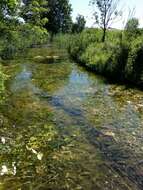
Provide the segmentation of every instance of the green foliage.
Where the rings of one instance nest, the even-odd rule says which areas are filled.
[[[45,0],[27,0],[22,8],[21,13],[22,17],[26,20],[26,22],[33,24],[31,25],[41,26],[41,27],[47,23],[48,21],[49,20],[45,17],[43,17],[44,14],[49,11],[48,4],[49,3]]]
[[[20,28],[21,32],[21,37],[26,39],[25,46],[30,47],[28,46],[39,44],[45,43],[47,41],[48,35],[47,30],[38,26],[34,25],[34,26],[30,24],[26,24],[24,25]]]
[[[84,17],[85,16],[79,15],[76,17],[76,21],[77,22],[73,23],[72,30],[73,33],[79,33],[83,31],[85,27],[86,21]]]
[[[81,57],[81,61],[83,61],[86,65],[88,67],[94,70],[98,73],[103,74],[111,78],[117,79],[115,78],[122,80],[123,77],[122,74],[124,71],[127,58],[128,50],[122,43],[122,47],[120,44],[111,42],[106,42],[108,43],[94,43],[88,46],[86,50],[83,53]]]
[[[58,47],[63,49],[67,49],[69,45],[67,42],[68,40],[69,42],[71,37],[72,38],[71,34],[66,33],[68,34],[58,33],[60,34],[56,34],[53,38],[53,44],[54,44]]]
[[[127,39],[133,38],[137,37],[137,36],[139,33],[139,28],[138,30],[139,24],[139,22],[137,18],[133,18],[127,21],[129,22],[126,23],[125,30],[125,34]]]
[[[83,45],[84,45],[81,40],[81,36],[75,35],[74,34],[69,42],[68,48],[68,52],[69,52],[71,59],[72,57],[75,61],[76,60],[80,62],[80,57],[83,51]]]
[[[85,65],[86,67],[110,78],[114,81],[117,80],[120,82],[127,81],[133,83],[137,85],[142,86],[143,82],[143,66],[142,62],[143,58],[143,35],[141,35],[137,38],[132,38],[132,41],[127,41],[127,36],[121,31],[108,31],[106,43],[101,43],[100,40],[101,34],[102,36],[101,30],[86,30],[80,34],[72,35],[69,38],[67,48],[68,46],[68,51],[71,57],[72,58],[80,63]]]
[[[126,67],[126,76],[128,80],[136,84],[138,84],[142,85],[143,83],[143,36],[141,36],[134,40],[131,44],[130,50],[128,58],[128,61]]]
[[[123,81],[125,78],[124,73],[128,55],[128,46],[125,44],[124,43],[120,44],[115,44],[113,43],[112,51],[111,55],[110,60],[106,66],[105,75],[113,79],[113,80],[117,79],[115,80]],[[110,45],[109,47],[111,48]]]
[[[1,45],[0,52],[0,56],[4,59],[14,58],[18,53],[20,51],[25,51],[26,49],[27,48],[33,45],[45,43],[44,42],[47,40],[48,34],[46,30],[38,26],[33,26],[30,24],[23,24],[25,25],[17,26],[15,31],[8,29],[7,28],[7,32],[4,36],[3,34],[3,39],[1,39]]]
[[[64,33],[72,31],[71,30],[72,24],[71,13],[72,9],[71,8],[71,3],[70,5],[69,0],[48,0],[48,2],[49,12],[45,13],[44,15],[47,19],[48,17],[48,22],[45,26],[49,32],[50,31],[53,35],[54,34],[62,32]]]
[[[47,6],[47,1],[43,0],[36,0],[26,1],[24,5],[20,7],[20,1],[10,0],[7,1],[4,1],[0,2],[0,13],[2,18],[0,21],[0,57],[4,59],[10,59],[15,57],[19,51],[25,51],[25,49],[32,46],[33,45],[44,43],[47,39],[48,35],[47,30],[42,27],[47,21],[48,20],[42,17],[43,11],[45,12],[45,10],[44,6]],[[25,19],[25,21],[21,23],[20,19]]]
[[[2,67],[2,65],[0,65],[0,102],[1,104],[4,98],[4,95],[5,87],[4,83],[7,77],[4,73]]]
[[[86,65],[88,67],[95,70],[96,72],[101,73],[105,70],[105,67],[107,63],[108,63],[111,56],[111,52],[107,50],[109,49],[108,48],[106,44],[102,43],[94,43],[90,45],[89,45],[85,51],[86,52],[82,54],[81,59]]]
[[[5,19],[3,18],[7,15],[11,15],[14,16],[17,11],[18,7],[19,9],[20,4],[20,0],[1,0],[0,3],[0,18],[3,19]]]
[[[87,30],[89,29],[85,30],[80,34],[76,34],[71,36],[71,38],[69,38],[68,43],[68,51],[71,57],[75,59],[80,62],[80,58],[84,50],[92,43],[96,42],[100,42],[101,34],[99,29],[91,29]]]

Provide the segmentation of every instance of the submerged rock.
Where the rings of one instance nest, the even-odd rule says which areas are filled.
[[[35,56],[34,59],[43,59],[43,56]]]
[[[46,63],[53,63],[61,58],[59,57],[61,56],[51,55],[53,56],[49,55],[47,56],[38,56],[34,57],[34,60],[39,62]]]
[[[103,134],[107,136],[115,137],[115,133],[112,132],[112,131],[108,131],[104,133]]]

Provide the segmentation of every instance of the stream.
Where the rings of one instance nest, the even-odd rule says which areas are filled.
[[[0,107],[0,190],[143,190],[143,91],[125,86],[115,84],[111,84],[104,78],[96,75],[86,70],[77,64],[69,60],[65,52],[54,47],[36,48],[30,49],[28,53],[23,55],[19,58],[7,61],[5,65],[5,72],[9,76],[6,85],[6,96],[4,101]],[[53,54],[61,58],[51,63],[43,62],[40,58]]]

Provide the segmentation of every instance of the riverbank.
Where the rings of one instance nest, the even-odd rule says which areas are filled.
[[[66,36],[61,36],[56,38],[57,43],[63,44],[63,45],[68,51],[70,58],[84,66],[89,70],[93,71],[97,74],[103,75],[107,78],[112,82],[115,83],[115,82],[125,84],[130,84],[136,87],[143,88],[143,63],[142,65],[143,57],[143,35],[138,33],[138,36],[130,38],[126,36],[125,32],[121,31],[108,31],[107,38],[106,42],[102,43],[100,42],[102,33],[99,29],[88,29],[79,34],[70,35]]]

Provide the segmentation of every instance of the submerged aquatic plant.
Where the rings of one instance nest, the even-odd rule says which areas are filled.
[[[2,67],[2,65],[0,65],[0,103],[3,101],[4,97],[5,86],[4,83],[7,77],[4,73]]]

